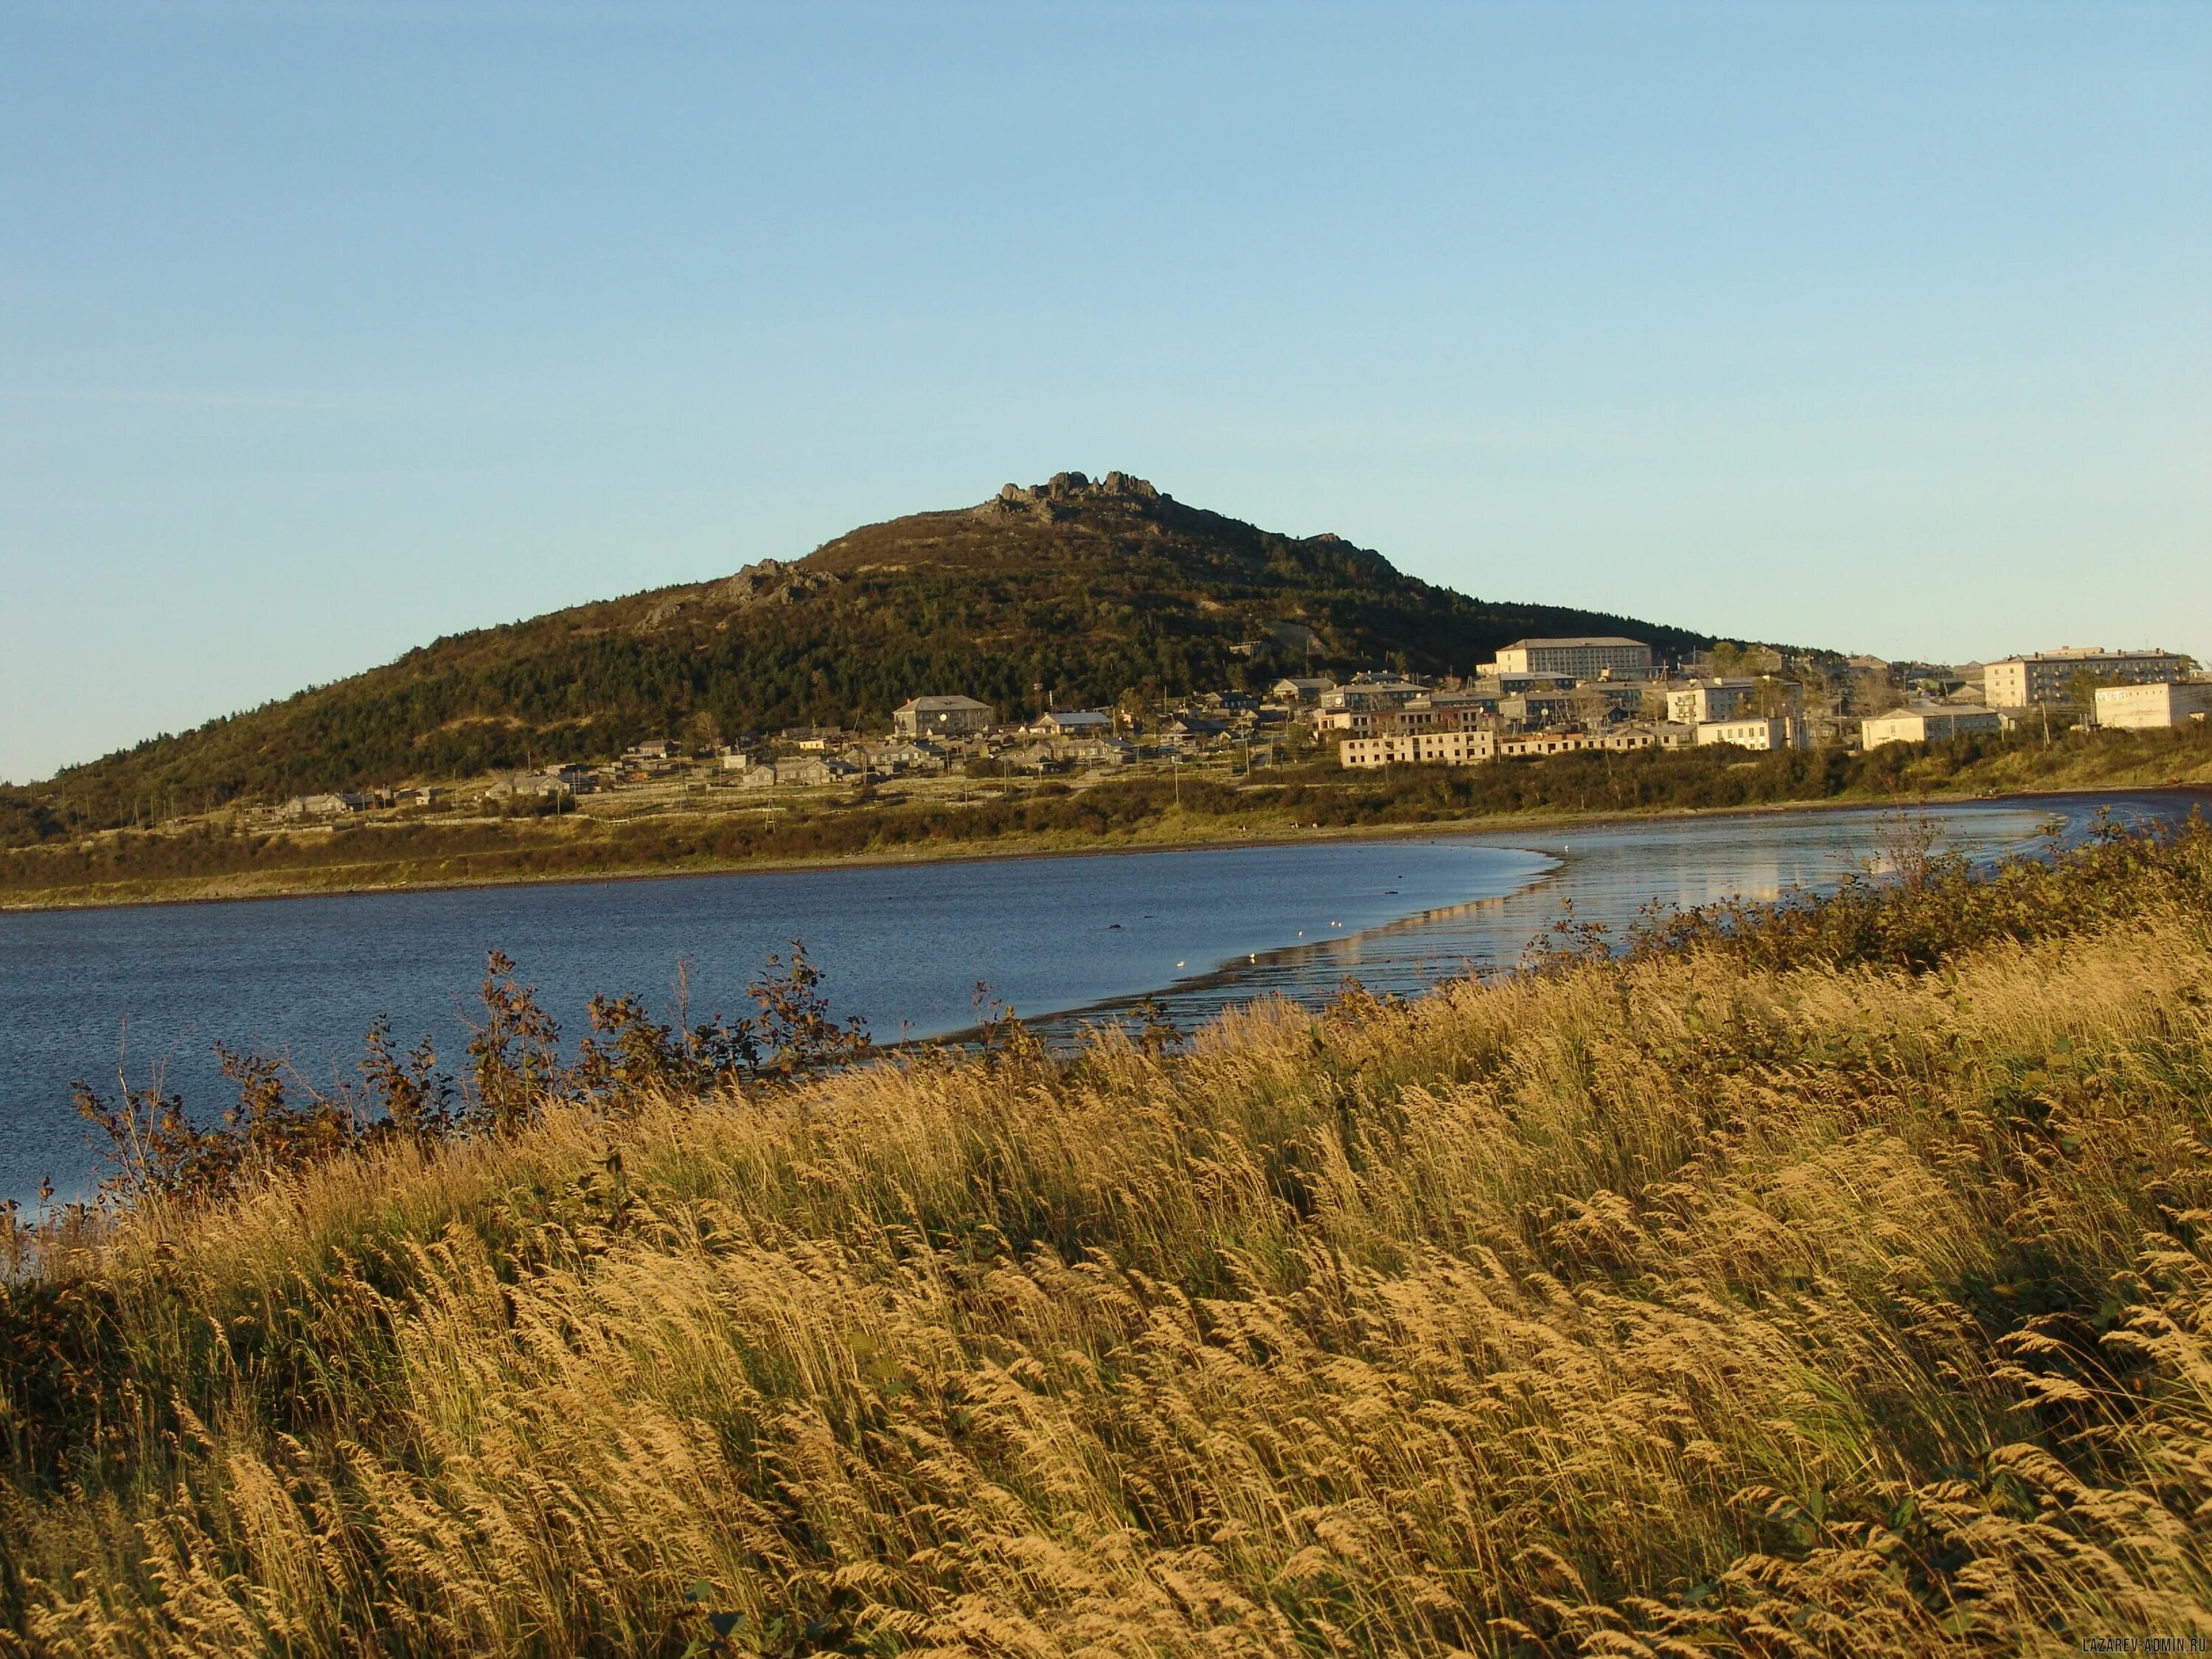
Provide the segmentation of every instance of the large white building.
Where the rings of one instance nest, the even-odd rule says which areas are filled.
[[[1696,740],[1699,746],[1718,744],[1729,744],[1753,750],[1767,751],[1807,747],[1804,725],[1801,720],[1779,717],[1762,717],[1706,722],[1698,725]]]
[[[1863,748],[1869,750],[1892,743],[1919,743],[1933,741],[1971,732],[1996,732],[2002,729],[2002,718],[1993,710],[1943,707],[1906,708],[1863,720],[1861,730]]]
[[[2100,648],[2068,648],[1992,662],[1984,668],[1984,702],[1993,708],[2016,708],[2068,702],[2071,680],[2084,671],[2102,681],[2133,684],[2170,682],[2186,678],[2189,659],[2161,650],[2133,653],[2111,652]]]
[[[1646,678],[1652,669],[1652,653],[1648,644],[1619,636],[1582,636],[1578,637],[1523,639],[1500,648],[1493,663],[1478,666],[1477,675],[1524,673],[1566,675],[1578,680]]]
[[[2171,728],[2197,722],[2212,721],[2212,680],[2159,683],[2100,688],[2095,693],[2095,720],[2100,726],[2127,729]]]

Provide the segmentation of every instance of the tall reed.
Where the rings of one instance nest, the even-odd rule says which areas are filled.
[[[2212,917],[2203,838],[2141,854],[2136,902],[2046,927],[1983,928],[1972,948],[1897,964],[1724,927],[1401,1005],[1350,996],[1321,1014],[1273,1002],[1230,1012],[1176,1054],[1107,1031],[1071,1059],[1013,1038],[992,1055],[888,1059],[791,1087],[727,1086],[604,1108],[552,1101],[516,1131],[437,1145],[392,1138],[193,1207],[148,1200],[67,1273],[10,1285],[3,1309],[10,1478],[0,1492],[0,1646],[35,1654],[1710,1654],[2057,1653],[2102,1638],[2212,1637]]]

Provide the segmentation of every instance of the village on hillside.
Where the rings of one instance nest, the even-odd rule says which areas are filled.
[[[1662,663],[1644,641],[1601,636],[1521,639],[1464,678],[1371,669],[1345,677],[1284,676],[1258,690],[1224,689],[1148,705],[1043,709],[1021,719],[956,690],[921,692],[893,711],[888,732],[795,726],[691,750],[669,738],[642,739],[611,763],[558,763],[459,786],[295,796],[276,812],[297,821],[382,809],[435,806],[548,811],[669,804],[744,792],[868,788],[890,781],[965,780],[1206,765],[1243,774],[1294,760],[1329,759],[1351,770],[1410,764],[1460,766],[1577,753],[1729,745],[1752,753],[1833,745],[1868,749],[2033,726],[2045,733],[2073,727],[2172,728],[2212,718],[2212,684],[2185,654],[2070,647],[1958,666],[1789,653],[1723,644],[1677,663]]]

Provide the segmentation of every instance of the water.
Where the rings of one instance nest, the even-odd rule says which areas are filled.
[[[750,1012],[744,989],[768,956],[802,937],[837,1013],[862,1015],[878,1041],[957,1032],[977,1017],[976,982],[1057,1036],[1150,997],[1182,1023],[1267,993],[1316,1001],[1352,975],[1376,993],[1412,993],[1449,975],[1510,966],[1571,901],[1577,918],[1621,929],[1647,902],[1683,905],[1832,885],[1876,848],[1884,815],[1847,811],[1714,819],[1648,821],[1540,835],[1434,834],[1415,839],[810,871],[0,916],[0,1197],[27,1198],[48,1175],[64,1194],[84,1191],[96,1169],[95,1149],[69,1104],[69,1084],[81,1076],[112,1093],[119,1063],[135,1085],[159,1079],[205,1117],[229,1102],[211,1051],[215,1042],[284,1054],[299,1074],[321,1085],[351,1077],[367,1024],[384,1013],[404,1044],[427,1031],[455,1069],[487,948],[504,949],[573,1036],[592,994],[632,991],[672,1015],[681,963],[692,1017]],[[1933,815],[1952,842],[1980,857],[2027,847],[2053,811],[2079,831],[2094,806],[2078,800],[1959,806]],[[2121,799],[2126,816],[2173,816],[2185,808],[2157,795]]]

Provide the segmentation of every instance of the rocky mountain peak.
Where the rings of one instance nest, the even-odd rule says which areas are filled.
[[[1116,503],[1152,506],[1170,499],[1147,481],[1116,470],[1095,481],[1081,471],[1058,472],[1043,483],[1028,487],[1009,483],[994,497],[974,510],[978,516],[998,519],[1031,517],[1054,521],[1080,507]]]

